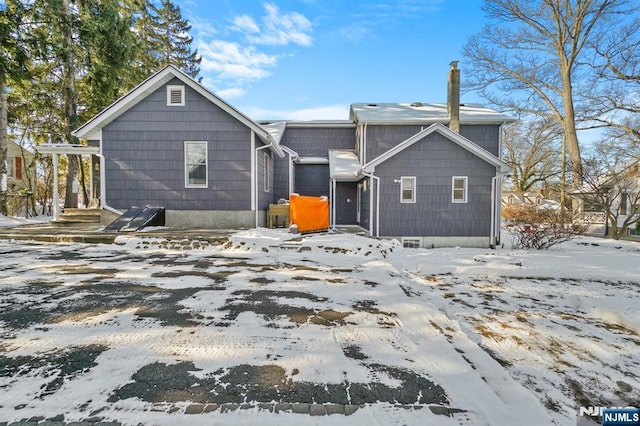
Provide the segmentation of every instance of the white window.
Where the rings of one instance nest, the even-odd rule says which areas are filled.
[[[185,141],[185,187],[190,188],[206,188],[208,185],[208,155],[207,142],[201,141]]]
[[[468,177],[464,176],[452,176],[452,203],[467,203],[468,181]]]
[[[415,203],[416,201],[415,191],[416,187],[416,177],[401,177],[401,203]]]
[[[270,158],[269,154],[265,152],[264,154],[263,152],[263,161],[264,183],[264,190],[265,192],[269,192],[269,185],[270,163]]]
[[[182,85],[167,85],[167,106],[185,106],[185,87]]]
[[[402,238],[403,249],[404,248],[420,248],[421,243],[420,238]]]

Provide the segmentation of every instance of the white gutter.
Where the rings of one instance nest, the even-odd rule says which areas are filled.
[[[336,192],[336,180],[334,179],[330,179],[331,184],[330,185],[330,199],[329,197],[331,212],[331,223],[330,225],[333,230],[335,228],[336,218],[336,214],[335,203],[334,199]]]
[[[258,163],[258,151],[265,149],[271,148],[271,143],[268,144],[261,147],[255,148],[255,157],[254,161],[255,167],[255,199],[255,227],[257,228],[259,224],[259,211],[258,204],[259,200],[258,179],[259,174],[257,169]],[[254,134],[252,131],[252,142],[254,142],[253,136]],[[270,179],[267,175],[264,179]]]
[[[293,178],[294,171],[294,163],[299,157],[298,153],[291,149],[285,146],[282,146],[283,151],[288,155],[288,183],[289,187],[288,190],[288,194],[294,193],[294,176]]]
[[[496,218],[496,185],[498,176],[493,176],[491,182],[491,215],[490,244],[490,248],[495,248]]]
[[[362,158],[362,165],[367,164],[366,158],[367,148],[367,128],[368,124],[366,121],[363,126],[363,150],[361,158]]]
[[[371,237],[379,237],[379,221],[380,191],[380,177],[375,176],[371,173],[363,173],[363,175],[370,178],[370,195],[369,228],[370,226],[369,233]],[[373,221],[373,214],[374,210],[373,197],[373,183],[374,179],[376,182],[376,209],[375,207],[376,215],[376,231],[374,234]]]

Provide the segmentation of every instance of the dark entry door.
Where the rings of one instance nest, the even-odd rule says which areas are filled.
[[[334,199],[336,210],[336,225],[357,225],[357,183],[353,182],[336,182],[336,190],[334,195]]]

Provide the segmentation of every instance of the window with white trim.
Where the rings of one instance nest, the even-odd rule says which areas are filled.
[[[421,244],[421,242],[420,238],[402,238],[403,249],[404,248],[420,248]]]
[[[185,106],[185,86],[181,85],[167,85],[167,106]]]
[[[185,141],[185,187],[190,188],[206,188],[208,185],[208,156],[207,141]]]
[[[400,183],[401,191],[401,203],[416,203],[416,177],[401,177],[401,185]]]
[[[467,203],[468,183],[468,176],[452,176],[452,203]]]
[[[268,153],[264,152],[263,155],[263,166],[264,180],[264,184],[263,188],[265,192],[269,192],[269,186],[270,164],[270,157]]]

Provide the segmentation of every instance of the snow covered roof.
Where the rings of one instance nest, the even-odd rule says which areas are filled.
[[[413,103],[355,103],[351,105],[350,114],[350,119],[359,122],[396,124],[417,123],[446,123],[450,121],[446,103],[425,103],[415,102]],[[475,104],[460,104],[460,124],[488,124],[492,123],[499,124],[513,122],[513,118],[489,108]]]
[[[355,181],[360,179],[361,165],[357,155],[354,151],[348,150],[329,150],[329,160],[330,178],[340,181]]]

